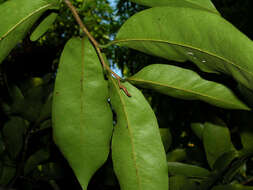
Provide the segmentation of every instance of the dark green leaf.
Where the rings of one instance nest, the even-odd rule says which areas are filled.
[[[3,128],[3,135],[5,142],[6,148],[11,157],[12,158],[16,158],[21,150],[22,150],[24,138],[24,136],[26,129],[25,121],[22,118],[18,117],[13,117],[7,122],[6,122]]]
[[[169,190],[198,190],[198,189],[195,183],[183,176],[173,176],[169,178]]]
[[[192,123],[191,126],[191,128],[197,137],[201,140],[202,140],[204,128],[204,124],[202,123]]]
[[[48,151],[49,150],[40,149],[42,150],[40,150],[36,152],[28,158],[25,164],[24,169],[24,174],[26,175],[28,174],[40,163],[47,160],[48,159],[50,155]]]
[[[172,141],[172,136],[170,132],[169,128],[159,128],[161,137],[162,139],[163,144],[165,151],[166,152],[167,152],[171,145]]]
[[[213,188],[211,189],[214,190],[253,190],[253,187],[245,186],[238,184],[234,184],[236,185],[220,185],[216,186]]]
[[[42,14],[44,12],[49,9],[54,7],[57,1],[55,0],[50,1],[38,0],[34,1],[28,0],[10,0],[12,1],[7,1],[0,5],[0,34],[0,64],[10,52],[16,45],[18,43],[23,39],[29,30],[36,21]]]
[[[169,60],[182,61],[190,60],[199,66],[202,70],[207,72],[222,73],[230,75],[239,82],[243,83],[247,88],[253,89],[252,85],[253,79],[253,45],[252,41],[220,16],[204,11],[190,8],[178,7],[157,7],[148,9],[136,14],[126,21],[117,34],[117,39],[114,43],[125,46],[153,55],[165,58]]]
[[[56,18],[58,14],[56,13],[52,13],[46,17],[33,32],[30,37],[31,42],[32,41],[36,41],[37,40],[47,32],[47,31],[52,25],[56,19]]]
[[[55,142],[68,161],[81,185],[83,189],[86,189],[89,181],[92,176],[96,171],[106,160],[108,156],[113,123],[112,120],[112,113],[108,101],[108,87],[103,74],[103,70],[94,48],[87,38],[83,39],[77,38],[72,38],[66,45],[61,56],[60,62],[57,74],[54,92],[52,117],[53,121],[53,133]]]
[[[154,114],[150,106],[140,91],[130,84],[128,83],[123,83],[132,96],[133,97],[128,97],[123,91],[119,89],[117,82],[112,78],[110,81],[110,92],[111,102],[117,116],[117,123],[115,127],[112,142],[112,158],[115,172],[120,184],[122,190],[128,190],[132,189],[137,190],[168,190],[168,167],[166,162],[166,158],[155,115]]]
[[[170,162],[179,162],[185,160],[187,156],[186,150],[184,149],[174,149],[174,150],[168,153],[167,154],[167,161]]]
[[[178,162],[168,162],[168,167],[169,175],[182,175],[188,177],[199,178],[203,178],[207,177],[210,173],[207,169],[192,165]]]
[[[148,66],[144,68],[136,74],[127,80],[131,83],[144,88],[148,88],[173,97],[178,98],[189,100],[201,100],[213,105],[218,106],[223,108],[234,109],[239,109],[250,110],[247,106],[237,98],[231,90],[225,86],[221,84],[203,79],[196,73],[190,70],[170,65],[158,64],[154,64]]]
[[[16,171],[16,168],[15,167],[7,166],[3,166],[2,168],[2,172],[0,176],[0,185],[3,186],[8,185],[8,183],[12,180],[15,175]]]

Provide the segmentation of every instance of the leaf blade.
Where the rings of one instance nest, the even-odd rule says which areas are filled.
[[[252,62],[253,58],[253,48],[252,41],[233,26],[218,15],[195,9],[178,7],[155,7],[138,13],[125,22],[118,33],[115,43],[121,45],[170,60],[179,61],[184,61],[189,60],[193,62],[202,70],[206,72],[220,73],[224,73],[229,75],[239,82],[252,89],[251,81],[253,81],[253,66]],[[178,57],[173,56],[176,52]]]
[[[200,100],[219,107],[230,109],[240,109],[249,110],[249,108],[235,96],[233,92],[228,88],[221,84],[210,81],[205,80],[201,78],[198,74],[190,70],[185,69],[178,67],[170,65],[157,64],[153,64],[148,66],[144,68],[136,74],[127,80],[131,83],[144,88],[148,88],[173,97],[188,100]]]
[[[95,172],[107,159],[109,152],[109,147],[112,131],[112,113],[109,105],[107,101],[108,97],[108,90],[107,83],[104,78],[102,67],[96,53],[94,48],[87,38],[83,39],[76,38],[72,38],[66,45],[62,54],[56,80],[53,101],[53,111],[52,115],[53,123],[53,132],[54,140],[71,166],[83,189],[86,189],[90,179]]]
[[[153,190],[157,189],[164,190],[168,190],[168,185],[167,168],[165,152],[163,147],[156,120],[154,114],[142,94],[134,87],[128,83],[123,83],[132,96],[131,98],[127,97],[118,87],[116,82],[113,78],[110,83],[110,92],[112,105],[116,112],[117,116],[117,124],[115,127],[112,142],[112,155],[114,170],[119,181],[122,190],[135,189],[144,190]]]

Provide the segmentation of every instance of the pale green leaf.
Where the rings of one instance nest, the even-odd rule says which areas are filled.
[[[123,91],[119,89],[117,81],[114,79],[110,79],[110,97],[113,109],[115,110],[117,117],[117,123],[115,127],[112,142],[112,157],[114,169],[115,172],[120,184],[121,190],[168,190],[168,165],[167,167],[165,152],[162,143],[156,118],[150,106],[140,91],[130,84],[125,82],[124,85],[132,96],[133,97],[128,97]]]
[[[36,28],[31,35],[30,38],[31,41],[35,41],[37,40],[47,32],[47,31],[52,25],[56,19],[56,18],[58,14],[56,13],[52,13],[46,17]]]
[[[18,43],[25,37],[27,33],[36,21],[42,14],[44,12],[49,9],[54,7],[57,1],[53,0],[51,1],[37,0],[33,1],[29,0],[10,0],[12,1],[7,1],[0,5],[0,43],[0,64],[10,52],[16,45]]]
[[[52,118],[53,122],[53,132],[54,140],[69,163],[73,170],[83,189],[86,189],[89,181],[98,168],[100,168],[106,160],[108,156],[113,123],[112,120],[112,113],[108,101],[108,88],[107,83],[104,78],[103,71],[101,64],[94,48],[87,38],[83,39],[77,38],[72,38],[66,45],[61,56],[54,89]]]
[[[210,11],[214,13],[219,14],[217,10],[211,1],[212,0],[158,0],[160,1],[154,0],[130,0],[133,2],[147,6],[153,7],[170,6],[180,6],[180,5],[182,6],[194,8],[199,8]]]
[[[190,60],[200,67],[204,72],[224,73],[229,75],[249,88],[253,89],[252,83],[253,81],[253,45],[252,41],[220,16],[204,11],[196,9],[180,7],[171,7],[157,7],[145,10],[136,14],[126,21],[119,31],[116,39],[113,43],[125,46],[153,55],[176,61],[183,61]]]
[[[173,97],[178,98],[189,100],[200,100],[219,107],[230,109],[239,109],[250,110],[247,106],[237,98],[231,90],[225,86],[221,84],[203,79],[196,73],[190,70],[170,65],[160,64],[154,64],[148,66],[144,68],[136,74],[127,80],[131,83],[144,88],[148,88]]]
[[[209,164],[210,167],[213,168],[215,163],[217,159],[225,153],[233,151],[235,149],[231,141],[229,129],[227,127],[210,123],[205,123],[204,126],[205,124],[203,135],[203,142],[206,154],[207,160]]]

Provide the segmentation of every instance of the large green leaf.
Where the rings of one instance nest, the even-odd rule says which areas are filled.
[[[213,105],[218,106],[223,108],[234,109],[242,109],[249,110],[249,108],[236,97],[230,89],[221,84],[203,79],[196,73],[190,70],[185,69],[178,67],[170,65],[158,64],[154,64],[146,67],[133,76],[127,79],[128,81],[138,86],[155,90],[155,91],[178,98],[189,100],[201,100]]]
[[[164,190],[168,190],[168,167],[166,162],[166,158],[155,115],[154,114],[150,106],[140,91],[130,84],[128,83],[123,83],[132,96],[131,98],[124,94],[119,88],[117,83],[114,79],[110,79],[110,99],[117,116],[117,123],[115,127],[112,142],[112,158],[115,172],[120,184],[122,190]]]
[[[77,38],[72,38],[66,45],[61,56],[60,63],[57,74],[54,92],[52,117],[53,121],[53,130],[54,140],[68,161],[80,183],[83,189],[86,189],[90,179],[95,172],[107,159],[109,151],[109,146],[112,133],[112,113],[108,101],[108,87],[103,74],[103,70],[94,48],[87,38],[83,39]]]
[[[119,31],[115,43],[125,46],[153,55],[165,58],[169,60],[181,61],[190,60],[199,66],[203,71],[219,73],[225,73],[233,77],[247,87],[253,89],[252,83],[253,79],[253,45],[252,41],[220,16],[204,11],[196,9],[181,7],[156,7],[154,8],[148,9],[136,14],[126,21]]]
[[[29,30],[40,16],[47,10],[54,7],[58,1],[54,0],[47,1],[43,0],[33,0],[35,1],[27,0],[11,0],[4,3],[0,5],[0,43],[0,64],[10,52],[16,45],[18,43],[23,39]]]
[[[169,175],[182,175],[188,177],[199,178],[203,178],[207,177],[210,173],[207,169],[196,166],[183,163],[177,162],[168,162],[168,167]]]
[[[219,14],[215,7],[211,1],[212,0],[158,0],[160,1],[154,0],[130,0],[133,2],[147,6],[153,7],[168,6],[179,5],[187,7],[198,8],[204,9],[215,13]]]
[[[205,125],[203,133],[203,142],[206,154],[207,160],[209,164],[209,165],[212,169],[214,165],[216,160],[225,153],[231,152],[231,151],[235,150],[235,149],[231,141],[229,129],[227,127],[210,123],[205,123]]]
[[[202,123],[191,123],[191,128],[192,130],[199,139],[202,140],[204,128],[204,124]]]
[[[31,41],[35,41],[37,40],[47,32],[47,31],[52,25],[56,19],[56,18],[58,14],[56,13],[52,13],[46,17],[36,28],[33,32],[30,37]]]

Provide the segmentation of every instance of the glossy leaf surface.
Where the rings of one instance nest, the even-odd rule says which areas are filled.
[[[36,21],[42,14],[44,12],[50,8],[52,8],[56,5],[57,1],[53,0],[48,1],[42,0],[30,1],[32,0],[13,0],[4,2],[0,6],[0,35],[0,64],[10,52],[14,48],[18,42],[23,39],[29,30],[33,25]]]
[[[123,83],[132,96],[131,98],[126,95],[119,88],[117,83],[113,78],[110,81],[110,92],[111,102],[117,116],[117,123],[115,127],[112,142],[112,157],[114,169],[122,190],[128,190],[132,189],[137,190],[168,190],[168,165],[167,167],[165,152],[162,143],[156,118],[150,106],[140,91],[130,84],[128,83]]]
[[[186,7],[197,8],[206,10],[219,14],[215,7],[211,1],[212,0],[159,0],[161,1],[153,0],[130,0],[133,2],[147,6],[153,7],[168,6],[181,6],[179,5]]]
[[[207,169],[192,165],[178,162],[168,162],[168,167],[169,175],[182,175],[188,177],[199,178],[203,178],[207,177],[210,173]]]
[[[196,9],[180,7],[155,7],[138,13],[125,22],[119,31],[115,43],[120,45],[129,47],[143,52],[149,54],[165,58],[169,60],[180,61],[184,61],[189,60],[193,62],[205,72],[224,73],[229,75],[249,88],[253,89],[252,85],[253,77],[253,45],[252,41],[220,16],[204,11]]]
[[[216,160],[225,153],[235,150],[231,141],[229,129],[226,127],[220,125],[216,125],[211,123],[205,123],[205,126],[203,134],[203,142],[206,154],[207,160],[209,164],[209,165],[212,169],[214,165]]]
[[[54,140],[71,166],[83,189],[86,189],[90,179],[97,169],[106,161],[109,151],[109,146],[112,133],[112,113],[108,101],[108,88],[107,83],[104,78],[102,66],[92,45],[87,38],[83,39],[77,38],[73,38],[66,44],[61,57],[56,79],[53,101],[53,111],[52,115],[53,123],[53,130]]]
[[[56,13],[52,13],[46,17],[36,28],[31,35],[30,38],[31,41],[35,41],[39,39],[42,35],[44,35],[47,31],[52,25],[56,19],[56,18],[58,14]]]
[[[135,85],[145,88],[148,88],[173,97],[188,100],[200,100],[219,107],[230,109],[242,109],[249,110],[249,108],[237,98],[231,90],[225,86],[221,84],[203,79],[196,73],[190,70],[181,68],[176,66],[160,64],[154,64],[148,66],[144,68],[136,74],[128,79],[128,81]]]

